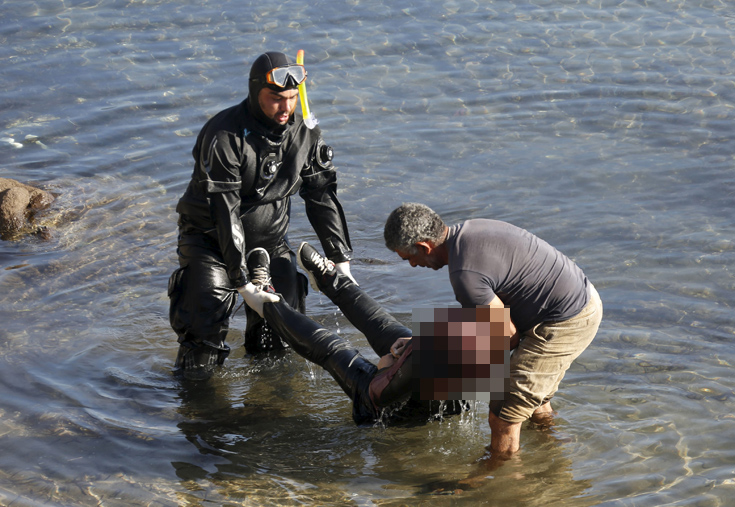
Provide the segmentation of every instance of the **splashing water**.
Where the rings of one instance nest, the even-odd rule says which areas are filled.
[[[479,409],[478,404],[476,400],[467,400],[462,402],[463,406],[463,409],[460,415],[459,425],[472,425],[479,420],[479,415],[478,417]]]
[[[305,361],[308,369],[309,371],[309,376],[312,380],[316,380],[317,378],[317,373],[319,369],[315,364],[309,361]]]

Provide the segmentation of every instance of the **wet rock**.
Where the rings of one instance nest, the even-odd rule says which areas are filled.
[[[33,213],[46,208],[54,201],[53,195],[48,192],[12,179],[0,178],[0,234],[4,237],[9,234],[21,232],[27,229],[29,233],[35,232],[32,222]]]
[[[30,193],[24,187],[11,187],[0,193],[0,229],[3,232],[12,232],[20,229],[25,221],[25,214],[30,202]]]

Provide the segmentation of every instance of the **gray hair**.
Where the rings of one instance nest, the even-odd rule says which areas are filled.
[[[386,247],[393,251],[400,251],[410,255],[416,254],[418,250],[415,244],[419,242],[430,241],[435,245],[439,245],[443,238],[445,224],[439,215],[426,205],[415,203],[404,203],[390,214],[386,222],[384,230],[384,236]]]

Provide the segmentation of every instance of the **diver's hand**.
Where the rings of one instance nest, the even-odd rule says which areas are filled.
[[[391,355],[396,358],[399,358],[403,353],[407,345],[411,340],[409,336],[404,338],[400,338],[396,340],[390,349]]]
[[[247,303],[248,297],[258,292],[259,288],[250,282],[247,282],[244,286],[238,287],[237,290],[246,302]]]
[[[259,287],[249,282],[245,285],[236,289],[238,291],[247,305],[255,311],[259,315],[263,318],[263,305],[267,302],[277,302],[281,300],[278,295],[264,291]]]
[[[350,265],[349,260],[345,262],[335,263],[335,268],[337,272],[344,276],[348,277],[355,285],[360,286],[355,279],[351,274],[350,269]]]

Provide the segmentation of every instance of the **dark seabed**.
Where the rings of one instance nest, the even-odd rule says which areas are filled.
[[[0,242],[0,502],[7,506],[242,506],[319,505],[728,506],[735,496],[734,235],[735,6],[722,0],[462,0],[441,2],[291,1],[264,3],[154,0],[0,1],[0,176],[37,185],[60,195],[53,207],[36,218],[53,232],[50,240],[28,237]],[[406,323],[415,307],[454,305],[446,271],[411,269],[383,246],[382,226],[389,212],[403,201],[425,201],[452,223],[479,216],[504,220],[531,230],[573,258],[595,283],[605,304],[605,318],[597,338],[570,370],[555,400],[557,426],[551,431],[523,428],[521,452],[498,470],[486,470],[487,405],[479,402],[474,413],[417,426],[355,428],[347,399],[329,376],[293,354],[255,359],[243,357],[244,312],[235,315],[229,340],[234,354],[209,383],[180,380],[171,375],[177,344],[168,323],[167,279],[176,264],[176,203],[190,178],[194,138],[207,117],[245,98],[248,66],[257,55],[269,49],[306,53],[309,99],[340,169],[340,190],[356,255],[352,270],[362,287]],[[319,294],[309,295],[309,315],[340,332],[374,359],[365,339]],[[295,200],[291,242],[315,241],[298,196]]]

